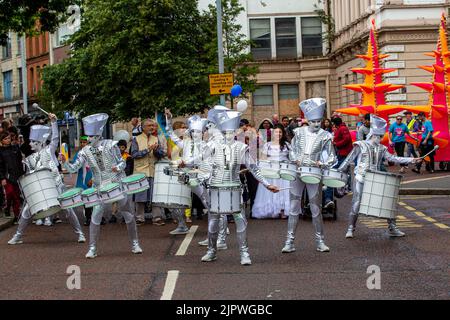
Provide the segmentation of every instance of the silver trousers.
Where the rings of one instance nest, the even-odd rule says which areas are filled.
[[[355,178],[355,181],[353,189],[353,194],[351,208],[349,214],[349,230],[355,231],[360,208],[363,190],[364,184],[363,182],[357,181]],[[396,219],[387,219],[389,229],[394,229],[397,227],[396,223]]]
[[[127,226],[128,233],[129,239],[132,245],[136,241],[138,241],[137,226],[133,214],[131,213],[132,209],[132,205],[131,196],[125,196],[125,198],[117,202],[118,213],[119,211],[124,218]],[[97,245],[100,233],[100,226],[104,212],[105,208],[112,209],[112,204],[102,204],[94,206],[90,224],[89,247],[97,247]]]
[[[291,203],[288,221],[288,227],[286,243],[292,243],[294,242],[296,230],[300,214],[302,214],[302,207],[301,203],[303,191],[306,188],[308,194],[313,225],[315,230],[314,237],[317,244],[323,243],[324,241],[323,221],[321,209],[321,192],[322,184],[305,184],[299,178],[290,184],[292,188],[290,193],[291,199]]]
[[[28,225],[32,222],[32,218],[31,213],[30,213],[28,204],[25,202],[23,207],[21,211],[18,228],[16,232],[16,236],[21,237],[23,236],[26,229]],[[66,214],[66,217],[77,235],[83,234],[79,221],[73,209],[68,209],[64,210]]]

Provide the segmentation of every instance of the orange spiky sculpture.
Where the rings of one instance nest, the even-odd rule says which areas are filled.
[[[448,120],[449,114],[450,90],[450,54],[448,46],[447,25],[445,15],[442,14],[439,30],[439,37],[437,46],[437,50],[426,54],[435,58],[437,62],[432,66],[420,66],[420,68],[433,74],[433,81],[429,83],[410,83],[413,85],[423,89],[429,92],[429,102],[424,111],[431,119],[434,130],[433,137],[437,146],[438,144],[440,148],[436,155],[435,160],[439,162],[450,162],[450,150],[449,141],[450,137]],[[404,108],[407,110],[414,111],[410,108]],[[447,164],[447,168],[450,169],[450,165]]]
[[[348,89],[362,93],[361,103],[358,105],[352,105],[348,108],[337,109],[336,111],[343,114],[358,116],[360,114],[365,114],[370,113],[375,114],[386,119],[390,112],[382,111],[381,107],[386,105],[385,94],[404,87],[401,85],[396,85],[383,82],[383,78],[382,75],[395,71],[397,69],[391,69],[381,68],[381,60],[390,56],[388,55],[380,54],[378,49],[377,38],[374,19],[372,22],[372,27],[370,31],[369,37],[367,54],[363,55],[357,55],[358,58],[364,59],[367,63],[365,68],[353,68],[352,71],[364,75],[365,79],[363,84],[353,84],[343,86]]]

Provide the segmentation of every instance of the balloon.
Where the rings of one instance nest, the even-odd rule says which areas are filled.
[[[130,134],[125,130],[119,130],[114,134],[113,139],[115,141],[124,140],[128,143],[130,140]]]
[[[245,112],[247,110],[248,106],[248,104],[246,100],[240,100],[237,104],[237,111],[241,112]]]
[[[236,97],[239,96],[242,92],[243,91],[242,87],[238,84],[234,85],[231,89],[231,95],[232,97]]]

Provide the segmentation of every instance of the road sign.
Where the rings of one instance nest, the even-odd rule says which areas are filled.
[[[231,73],[225,73],[223,74],[210,74],[209,76],[210,90],[210,94],[213,95],[218,95],[229,94],[231,93],[231,89],[233,85],[233,74]]]

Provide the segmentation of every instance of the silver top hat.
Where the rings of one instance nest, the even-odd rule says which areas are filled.
[[[190,131],[191,130],[192,131],[193,130],[204,131],[208,122],[208,119],[202,118],[200,116],[196,115],[194,115],[187,120],[187,125]]]
[[[227,111],[216,114],[215,119],[216,119],[215,123],[217,124],[219,130],[224,131],[230,131],[237,130],[240,126],[241,115],[242,113],[235,111]]]
[[[34,141],[45,142],[50,137],[51,133],[51,128],[47,126],[41,125],[33,125],[32,127],[31,125],[30,135],[29,139]]]
[[[371,114],[370,121],[370,132],[369,134],[370,136],[375,135],[384,136],[386,132],[387,125],[387,121],[382,118],[379,117]]]
[[[109,116],[107,114],[103,113],[98,113],[100,114],[96,114],[85,117],[82,120],[84,128],[85,135],[90,136],[101,136],[104,128],[107,122]]]
[[[326,100],[322,98],[313,98],[306,100],[302,101],[299,105],[305,116],[307,120],[319,120],[323,119],[324,114],[326,107]]]

